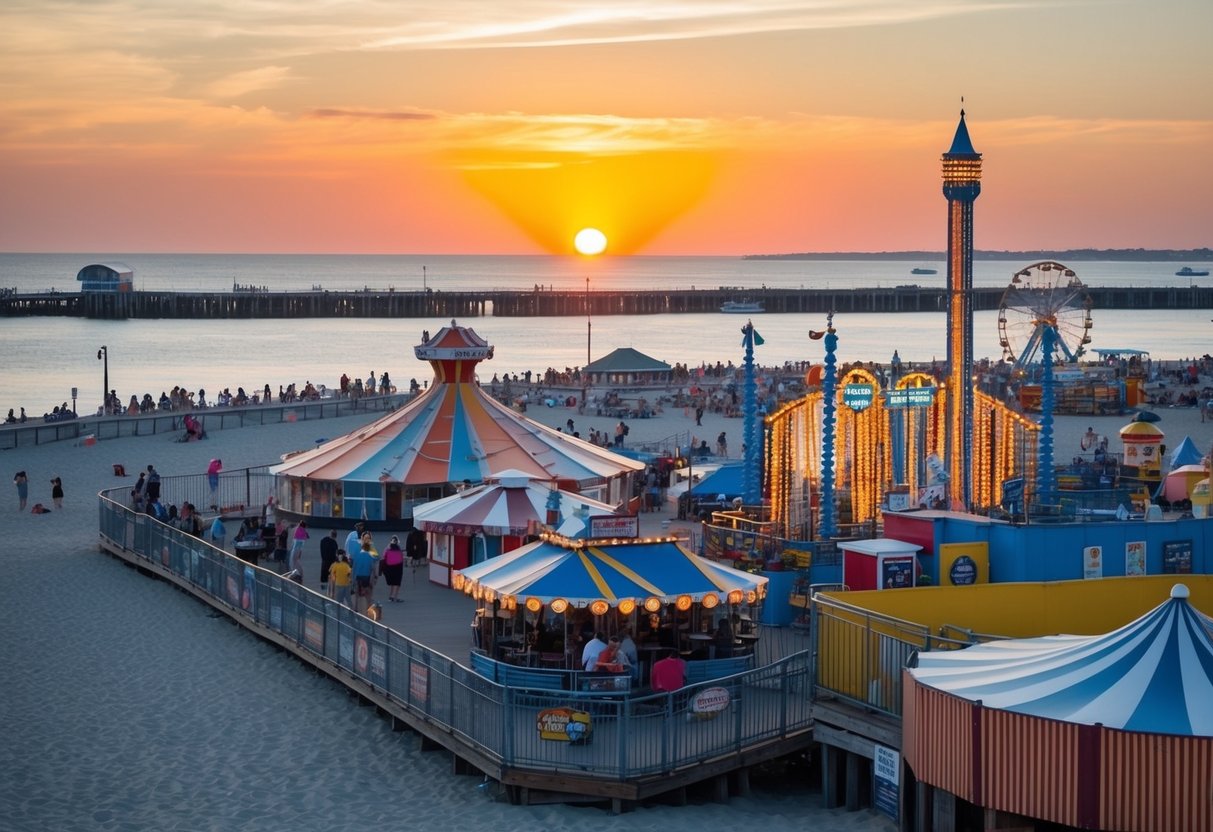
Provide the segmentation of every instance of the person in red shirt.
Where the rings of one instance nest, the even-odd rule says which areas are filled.
[[[669,650],[663,658],[654,663],[651,673],[651,688],[657,692],[673,692],[679,690],[685,685],[686,671],[686,663],[673,650]]]

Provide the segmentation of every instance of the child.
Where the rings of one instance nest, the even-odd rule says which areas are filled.
[[[339,603],[346,606],[350,606],[350,593],[352,568],[344,549],[339,549],[336,562],[330,568],[330,578],[331,596]]]

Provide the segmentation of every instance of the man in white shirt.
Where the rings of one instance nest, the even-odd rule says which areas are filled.
[[[584,647],[581,659],[583,668],[587,671],[591,671],[595,670],[600,654],[607,646],[604,638],[604,634],[600,632],[596,632],[593,638]]]

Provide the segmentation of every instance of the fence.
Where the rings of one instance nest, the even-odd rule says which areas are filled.
[[[335,398],[286,404],[252,405],[241,407],[215,407],[199,410],[167,412],[162,411],[134,416],[90,416],[56,422],[30,421],[13,425],[0,425],[0,450],[5,450],[70,440],[82,441],[174,433],[184,436],[184,416],[190,413],[199,419],[205,431],[342,417],[362,413],[384,412],[394,410],[410,398],[408,394],[356,398]]]
[[[125,506],[123,489],[100,495],[100,531],[105,547],[201,595],[245,627],[280,637],[276,639],[348,685],[351,678],[384,696],[402,717],[436,727],[445,744],[465,746],[469,756],[506,769],[528,769],[533,777],[550,777],[552,790],[584,789],[558,774],[574,774],[596,780],[619,781],[673,772],[707,759],[735,754],[776,739],[807,735],[810,724],[809,653],[802,652],[755,670],[685,688],[673,694],[615,697],[569,691],[524,690],[495,684],[455,661],[294,582],[253,565]],[[592,742],[555,741],[536,727],[557,724],[565,713],[579,714]],[[260,472],[249,471],[248,482],[255,482]],[[181,482],[182,494],[194,486]]]

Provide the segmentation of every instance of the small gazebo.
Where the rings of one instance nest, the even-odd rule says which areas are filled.
[[[669,364],[650,357],[632,348],[617,348],[605,356],[586,365],[583,369],[583,374],[588,380],[588,384],[595,387],[607,387],[611,386],[634,387],[668,386],[671,382],[672,368]]]

